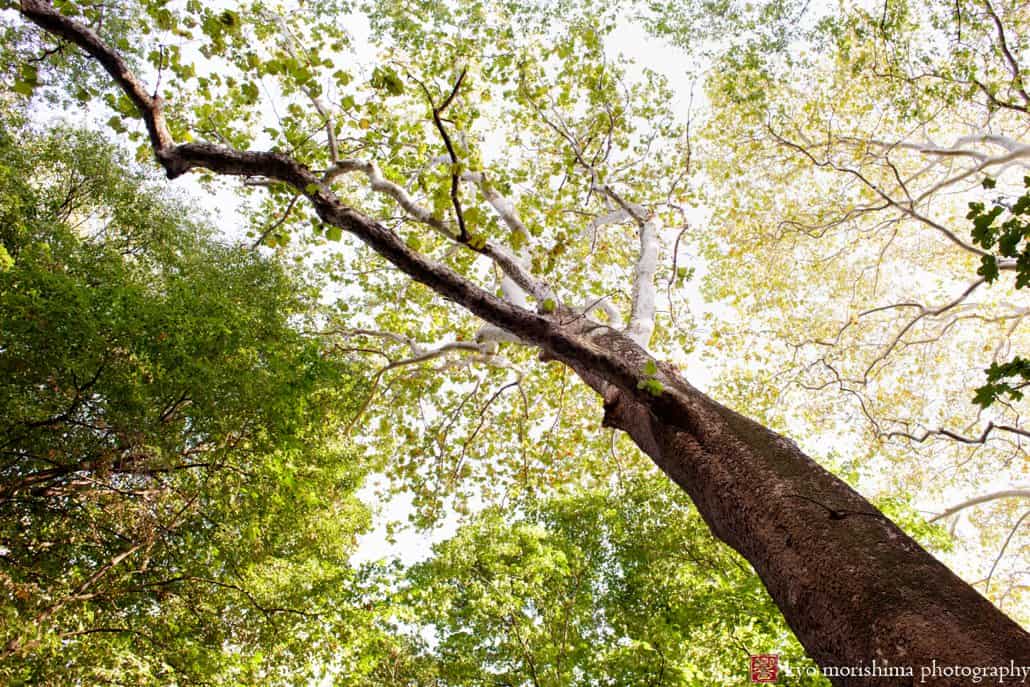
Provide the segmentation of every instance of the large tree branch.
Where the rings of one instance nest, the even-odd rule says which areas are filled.
[[[626,218],[632,218],[638,226],[639,249],[634,271],[630,317],[625,332],[629,338],[644,348],[648,346],[655,327],[656,299],[656,289],[655,278],[658,262],[659,237],[656,218],[642,206],[627,201],[607,183],[594,187],[606,197],[614,201]],[[597,175],[591,167],[591,174]]]
[[[655,276],[658,264],[658,232],[654,219],[649,219],[640,226],[639,235],[639,252],[634,272],[631,313],[626,332],[629,337],[643,348],[648,346],[655,327],[656,301]]]
[[[44,29],[80,46],[99,62],[136,106],[147,125],[155,156],[170,178],[176,178],[193,169],[205,168],[219,174],[249,178],[262,177],[288,184],[307,197],[322,220],[352,233],[408,275],[502,329],[519,332],[520,338],[536,345],[562,350],[577,350],[592,356],[597,352],[557,324],[557,317],[547,317],[505,302],[448,268],[411,249],[395,234],[381,224],[344,204],[310,168],[284,154],[264,151],[244,151],[207,143],[175,144],[165,125],[160,99],[151,98],[140,80],[133,74],[124,60],[89,28],[59,13],[50,3],[43,0],[23,0],[22,14]],[[529,293],[544,293],[506,249],[488,244],[481,252],[492,258]],[[633,388],[637,371],[625,369],[610,355],[610,369],[625,387]],[[348,169],[375,176],[375,170],[364,163],[352,161]],[[383,180],[380,185],[384,192],[397,192]]]
[[[912,202],[912,207],[919,204],[946,188],[956,184],[990,168],[997,167],[1003,168],[1020,160],[1030,159],[1030,146],[1023,145],[1001,155],[985,158],[975,165],[959,173],[941,180],[921,192]]]
[[[433,215],[431,211],[417,203],[403,187],[385,178],[376,162],[353,159],[342,159],[325,172],[322,179],[327,185],[342,175],[355,172],[363,173],[368,177],[372,190],[386,195],[392,198],[415,220],[430,227],[449,239],[460,241],[460,235],[455,233],[450,225],[441,219]],[[528,292],[541,302],[553,296],[549,287],[531,275],[527,270],[523,261],[513,254],[504,246],[492,241],[488,241],[477,251],[494,261],[508,280],[522,292],[523,298],[508,298],[511,302],[522,307],[528,307],[528,302],[523,295]],[[467,242],[463,244],[472,249]]]
[[[519,216],[513,204],[499,193],[488,180],[484,172],[467,172],[462,175],[463,179],[475,184],[484,198],[510,230],[521,237],[523,247],[514,257],[524,270],[528,260],[529,250],[533,242],[533,237]],[[524,307],[529,307],[525,289],[506,272],[502,272],[501,289],[508,302]],[[540,302],[554,297],[547,284],[540,283],[538,289],[532,293]]]
[[[312,170],[285,154],[263,151],[244,151],[207,143],[176,144],[165,127],[159,99],[150,98],[142,84],[119,55],[89,28],[59,13],[45,0],[22,0],[22,15],[42,28],[77,44],[95,58],[133,101],[151,132],[151,146],[169,178],[176,178],[193,169],[204,168],[225,176],[262,177],[288,184],[307,197],[321,220],[350,232],[413,279],[467,308],[471,313],[504,330],[516,333],[522,341],[538,346],[549,356],[588,371],[606,386],[610,384],[676,422],[689,422],[682,416],[693,404],[670,382],[669,391],[655,397],[638,385],[645,377],[642,370],[651,356],[637,346],[636,355],[626,355],[627,346],[636,346],[630,339],[617,350],[608,344],[598,345],[596,334],[612,331],[577,315],[569,318],[570,326],[562,326],[562,318],[574,313],[561,305],[550,315],[522,309],[497,297],[447,267],[411,249],[400,237],[378,222],[343,204]],[[643,221],[638,212],[607,189],[634,218]]]
[[[437,217],[428,209],[418,204],[402,186],[385,178],[376,162],[346,158],[338,161],[327,170],[321,179],[328,185],[341,176],[349,173],[360,172],[367,176],[372,190],[386,195],[394,199],[408,215],[417,221],[430,227],[450,239],[457,239],[458,237],[449,224]]]
[[[858,146],[872,146],[889,150],[899,149],[912,151],[933,157],[969,157],[982,162],[990,157],[986,154],[974,148],[964,146],[975,143],[981,143],[999,146],[1009,152],[1015,152],[1027,146],[1007,136],[996,134],[981,133],[957,138],[951,146],[942,146],[931,142],[923,143],[917,143],[905,140],[891,141],[873,138],[858,138],[850,136],[839,136],[836,140]],[[832,145],[827,142],[824,146]]]
[[[174,142],[165,122],[160,98],[151,96],[141,82],[118,53],[110,49],[96,33],[87,26],[63,16],[46,0],[21,0],[21,13],[49,33],[60,37],[77,45],[99,62],[119,87],[137,108],[144,121],[154,149],[160,160],[161,152],[173,148]]]

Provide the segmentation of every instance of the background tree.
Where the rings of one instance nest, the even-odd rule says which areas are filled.
[[[638,476],[603,489],[585,490],[525,501],[516,508],[490,508],[478,514],[453,537],[434,547],[433,557],[405,572],[395,603],[412,633],[433,638],[426,648],[444,685],[705,685],[740,684],[752,654],[776,653],[784,670],[783,684],[804,685],[829,684],[807,657],[746,562],[714,539],[682,491],[658,476]],[[928,544],[943,546],[943,531],[923,523],[919,516],[892,502],[879,505]]]
[[[363,382],[359,371],[298,330],[298,321],[312,318],[317,288],[278,260],[216,242],[205,228],[189,219],[185,204],[157,191],[152,179],[134,170],[100,137],[67,129],[37,134],[8,110],[0,127],[0,333],[0,595],[0,680],[7,684],[306,684],[329,657],[363,656],[369,667],[349,671],[355,685],[390,641],[363,599],[367,575],[348,564],[357,536],[369,526],[369,511],[354,495],[371,464],[338,436],[341,427],[358,409],[353,387]]]
[[[428,627],[438,639],[432,652],[439,664],[444,685],[528,684],[537,687],[564,685],[692,685],[733,684],[740,681],[751,653],[776,653],[801,676],[791,684],[829,684],[804,674],[813,668],[746,563],[713,540],[680,489],[645,477],[615,488],[562,496],[527,505],[525,513],[515,520],[497,508],[484,511],[454,537],[436,547],[432,558],[409,572],[406,594],[421,628]]]
[[[888,2],[872,11],[856,7],[812,21],[808,33],[798,32],[792,50],[772,58],[754,48],[730,54],[708,89],[715,109],[700,148],[720,151],[703,156],[712,179],[713,232],[705,236],[709,295],[730,305],[708,322],[710,342],[726,353],[712,362],[723,370],[722,393],[763,420],[817,445],[833,444],[842,470],[883,491],[917,494],[923,503],[944,503],[946,520],[964,519],[962,558],[977,563],[961,570],[1002,607],[1026,619],[1026,433],[1018,390],[1025,351],[1025,180],[1028,161],[1025,69],[1028,59],[1026,3],[982,1],[954,3]]]

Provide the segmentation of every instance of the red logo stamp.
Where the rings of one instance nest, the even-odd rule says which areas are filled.
[[[778,675],[778,655],[770,654],[763,655],[750,655],[750,678],[752,683],[775,683]]]

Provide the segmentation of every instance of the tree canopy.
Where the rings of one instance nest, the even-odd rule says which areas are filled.
[[[698,685],[738,681],[749,654],[776,653],[797,672],[796,684],[827,684],[807,672],[813,667],[782,622],[756,577],[736,555],[714,542],[681,492],[648,478],[603,491],[593,490],[530,504],[525,515],[513,523],[509,514],[495,508],[483,512],[457,535],[438,546],[432,559],[413,568],[405,592],[418,619],[432,624],[440,639],[433,652],[438,658],[443,685],[530,684],[541,687],[553,685]]]
[[[6,85],[40,111],[84,108],[144,161],[200,182],[195,191],[237,194],[249,246],[221,246],[89,134],[9,135],[11,216],[0,278],[24,280],[3,292],[15,347],[4,348],[14,452],[8,500],[57,523],[98,521],[96,541],[43,546],[37,562],[77,600],[113,569],[145,580],[124,581],[110,612],[158,621],[144,606],[168,591],[158,578],[208,580],[221,600],[188,621],[225,633],[190,652],[229,675],[295,675],[320,661],[349,678],[389,675],[416,684],[698,683],[742,658],[714,635],[804,659],[739,560],[701,533],[700,520],[748,561],[814,662],[832,666],[885,654],[921,665],[944,650],[956,661],[1001,660],[1027,646],[1026,635],[968,586],[1025,622],[1025,458],[1021,387],[1030,379],[1021,331],[1026,280],[1027,7],[1007,0],[824,6],[790,2],[355,2],[117,3],[25,0],[3,18]],[[369,517],[353,493],[373,471],[376,497],[408,496],[413,526],[465,525],[411,572],[351,568],[347,558]],[[79,602],[32,601],[27,587],[7,650],[23,654],[79,636],[69,626],[42,637],[32,625]],[[196,573],[177,574],[184,562],[117,564],[183,536]],[[654,479],[655,465],[691,496],[699,514]],[[319,609],[329,588],[360,590],[332,610]],[[949,558],[969,584],[958,581],[909,536]],[[271,643],[279,653],[258,668],[248,647]],[[351,644],[338,638],[346,621],[366,627]],[[915,630],[948,619],[934,638]],[[877,612],[888,601],[912,613]]]
[[[515,684],[536,673],[538,684],[704,684],[710,674],[734,675],[746,650],[782,650],[785,660],[807,664],[754,573],[710,536],[682,493],[639,476],[614,488],[522,502],[517,520],[498,507],[487,509],[416,567],[353,567],[348,560],[371,515],[354,494],[377,456],[360,454],[337,434],[359,409],[364,372],[303,331],[318,320],[317,285],[289,275],[297,268],[240,246],[219,244],[181,202],[161,192],[99,136],[67,128],[35,132],[13,112],[0,137],[6,259],[1,279],[4,385],[3,585],[7,600],[2,674],[9,684],[242,684],[258,680],[302,685],[326,672],[347,684],[493,684],[500,678]],[[663,562],[666,550],[685,552]]]
[[[0,413],[3,417],[3,486],[0,492],[0,575],[5,601],[0,673],[7,684],[128,684],[255,680],[259,674],[289,674],[332,652],[327,643],[341,623],[355,623],[351,613],[335,614],[333,599],[356,586],[357,574],[347,561],[370,516],[355,494],[370,464],[339,438],[337,428],[357,410],[351,386],[361,384],[361,371],[300,331],[294,318],[311,316],[311,287],[289,273],[281,261],[217,242],[180,202],[158,192],[152,179],[132,169],[100,138],[65,128],[40,134],[8,118],[0,132],[0,190],[5,264],[0,276]]]
[[[1025,603],[1025,535],[1018,524],[1025,508],[1027,460],[1019,389],[1024,380],[1025,252],[1027,102],[1023,85],[1028,15],[1025,3],[890,3],[874,8],[850,7],[821,19],[790,54],[730,55],[709,91],[716,107],[706,140],[721,154],[704,156],[723,194],[711,197],[718,229],[707,238],[708,294],[733,306],[711,322],[710,340],[717,345],[723,393],[767,421],[834,446],[841,467],[859,474],[883,473],[897,493],[921,493],[947,503],[997,493],[973,512],[980,536],[967,538],[967,574],[1017,614]],[[1010,532],[1015,548],[995,562]]]

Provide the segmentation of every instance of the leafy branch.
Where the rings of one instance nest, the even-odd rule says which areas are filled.
[[[1030,235],[1030,175],[1024,178],[1024,193],[1009,204],[1004,198],[995,199],[989,210],[983,202],[971,202],[967,218],[973,222],[972,241],[987,251],[982,257],[978,273],[990,284],[999,278],[998,256],[1015,260],[1016,269],[1015,286],[1017,290],[1030,285],[1030,243],[1025,241]],[[987,382],[975,390],[974,402],[985,409],[1004,396],[1017,401],[1023,398],[1022,389],[1030,383],[1030,360],[1017,356],[1005,363],[993,362],[986,371]],[[993,178],[987,176],[983,182],[984,189],[992,189],[997,184]]]

